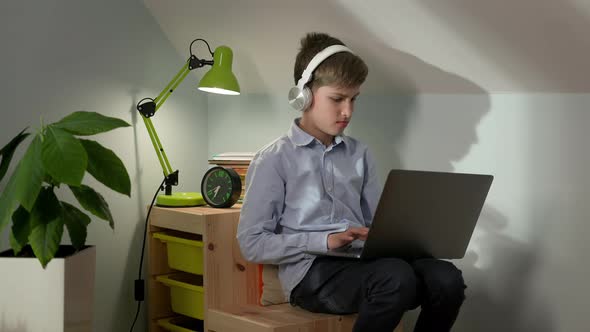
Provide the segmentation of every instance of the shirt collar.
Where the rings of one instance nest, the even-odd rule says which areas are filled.
[[[316,138],[309,134],[299,127],[299,123],[302,118],[296,118],[293,122],[287,134],[291,141],[298,146],[306,146],[312,143]],[[339,135],[334,138],[334,147],[344,141],[344,135]]]

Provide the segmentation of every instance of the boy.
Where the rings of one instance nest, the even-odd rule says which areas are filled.
[[[341,41],[326,34],[311,33],[301,40],[301,48],[296,58],[294,74],[297,87],[290,92],[290,102],[302,111],[302,117],[295,120],[287,134],[282,136],[259,151],[251,163],[247,176],[248,189],[241,213],[237,236],[243,256],[250,261],[279,265],[279,278],[286,295],[292,304],[310,311],[338,314],[359,313],[353,332],[391,332],[399,322],[404,312],[422,305],[422,310],[414,331],[450,331],[464,299],[464,283],[460,271],[451,263],[434,259],[422,259],[410,262],[394,258],[384,258],[371,261],[361,261],[309,255],[305,251],[323,251],[344,246],[355,240],[365,240],[377,205],[380,193],[375,163],[365,144],[342,134],[353,114],[355,100],[368,73],[366,64],[349,50],[338,45],[344,45]],[[306,93],[301,89],[303,84],[309,89]]]

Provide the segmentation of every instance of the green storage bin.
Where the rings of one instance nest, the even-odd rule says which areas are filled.
[[[173,312],[201,320],[204,320],[204,299],[203,278],[201,275],[185,274],[170,274],[168,275],[161,275],[156,277],[156,280],[162,283],[170,288],[171,304]]]
[[[166,318],[157,320],[157,324],[162,327],[168,331],[175,332],[204,332],[204,325],[202,320],[198,320],[187,317],[170,317]]]
[[[153,234],[154,237],[167,244],[168,266],[173,269],[190,273],[202,275],[203,273],[203,244],[201,236],[194,234],[169,231],[165,232],[158,232]]]

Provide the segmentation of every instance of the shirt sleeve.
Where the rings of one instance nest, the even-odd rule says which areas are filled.
[[[365,226],[369,227],[371,224],[377,207],[381,192],[379,182],[377,171],[376,163],[371,152],[367,148],[365,155],[365,162],[363,186],[361,196],[361,208]]]
[[[327,251],[327,235],[334,231],[303,232],[295,234],[277,234],[276,230],[283,211],[285,198],[285,179],[279,172],[280,168],[276,156],[269,156],[259,152],[250,164],[246,179],[247,186],[245,200],[241,210],[237,236],[241,251],[246,260],[258,263],[279,264],[296,262],[306,258],[305,250],[316,251]]]

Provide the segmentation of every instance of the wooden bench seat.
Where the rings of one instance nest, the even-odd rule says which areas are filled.
[[[336,315],[312,313],[286,303],[282,304],[269,306],[247,305],[234,305],[208,311],[208,332],[351,332],[357,315]],[[392,332],[402,332],[402,323]]]

